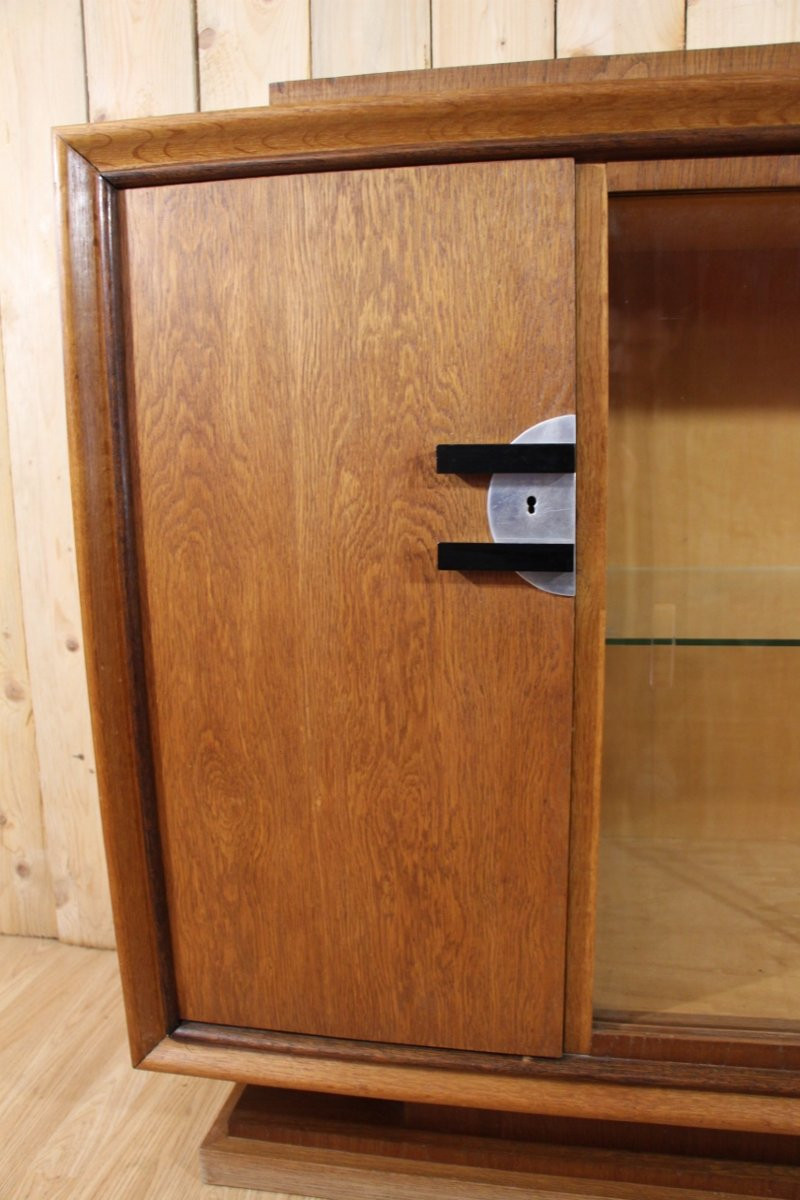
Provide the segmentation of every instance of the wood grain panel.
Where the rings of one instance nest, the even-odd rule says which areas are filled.
[[[572,602],[533,591],[514,576],[471,578],[435,570],[436,540],[487,540],[484,486],[434,475],[434,446],[441,441],[505,441],[537,420],[571,409],[574,384],[573,223],[573,170],[567,162],[320,175],[125,193],[130,273],[135,436],[163,834],[181,1014],[199,1020],[369,1039],[552,1054],[560,1052],[571,691]]]
[[[0,342],[0,781],[0,932],[54,937],[56,930],[55,903],[46,852],[34,723],[26,653],[16,538],[2,349]]]
[[[198,0],[197,9],[199,83],[200,93],[199,106],[203,111],[268,104],[269,88],[274,80],[286,78],[305,78],[310,72],[310,33],[308,0],[273,0],[268,5],[261,0]]]
[[[656,52],[678,50],[684,47],[684,0],[651,0],[645,5],[632,0],[599,5],[593,0],[558,0],[557,35],[556,53],[558,57],[578,57],[596,54],[629,54],[633,52]]]
[[[554,28],[555,8],[553,0],[530,0],[524,5],[512,0],[431,0],[432,63],[436,67],[445,67],[550,58],[554,52]]]
[[[270,90],[270,104],[311,103],[326,99],[380,95],[488,88],[531,84],[590,81],[595,79],[664,78],[693,74],[714,74],[796,70],[800,61],[800,46],[792,44],[687,51],[679,50],[650,54],[624,54],[475,66],[440,67],[433,70],[416,70],[336,78],[293,81],[273,85]]]
[[[311,50],[312,74],[316,77],[333,75],[426,68],[430,66],[430,0],[406,0],[401,5],[394,0],[313,0],[311,7]]]
[[[193,111],[197,108],[195,53],[195,34],[192,0],[82,0],[86,54],[86,83],[91,121],[104,121],[127,117]]]
[[[23,7],[4,5],[0,10],[0,102],[7,132],[0,142],[0,164],[5,179],[15,181],[0,191],[0,221],[5,247],[0,259],[0,309],[2,313],[11,458],[27,650],[40,759],[42,796],[59,935],[65,940],[108,945],[112,939],[110,908],[103,859],[81,630],[69,488],[49,134],[52,124],[85,117],[80,7],[77,0],[56,5],[34,0]]]
[[[800,40],[800,3],[796,0],[770,0],[766,3],[761,0],[688,0],[686,20],[687,48],[765,44],[770,43],[793,42]]]

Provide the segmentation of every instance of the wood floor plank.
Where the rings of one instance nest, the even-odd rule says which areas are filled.
[[[243,1187],[232,1188],[201,1183],[198,1153],[200,1144],[231,1091],[231,1085],[218,1081],[134,1071],[129,1064],[115,952],[74,947],[49,940],[0,936],[0,1103],[0,1200],[292,1200],[288,1194]],[[576,1196],[596,1197],[699,1197],[711,1193],[610,1183],[585,1186],[574,1180],[556,1188],[524,1192],[527,1199],[576,1200]],[[353,1191],[347,1200],[385,1194],[369,1186],[369,1192]],[[713,1192],[721,1200],[735,1200],[726,1193]]]
[[[5,1200],[202,1200],[287,1200],[284,1194],[202,1185],[197,1154],[200,1143],[230,1089],[227,1083],[137,1072],[130,1067],[115,953],[84,949],[48,940],[0,936],[0,1077],[5,1085],[0,1092],[0,1199]]]

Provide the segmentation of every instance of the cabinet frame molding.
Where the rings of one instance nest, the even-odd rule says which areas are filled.
[[[59,128],[54,135],[78,153],[108,184],[124,188],[271,174],[528,157],[571,157],[580,162],[704,155],[793,153],[800,150],[800,93],[795,75],[733,74],[718,76],[548,84],[414,96],[382,97],[210,114],[203,113]]]
[[[543,1074],[530,1077],[485,1073],[456,1065],[450,1067],[335,1060],[236,1046],[223,1047],[199,1043],[187,1044],[172,1036],[164,1038],[139,1065],[151,1070],[238,1081],[263,1086],[480,1109],[670,1125],[796,1135],[800,1102],[795,1095],[754,1094],[740,1077],[739,1090],[710,1091],[705,1084],[676,1088],[674,1079],[660,1083],[605,1081],[554,1077]]]
[[[461,1105],[640,1120],[675,1123],[796,1133],[800,1084],[789,1070],[748,1073],[764,1094],[750,1095],[740,1069],[719,1064],[692,1076],[685,1064],[638,1060],[635,1084],[608,1081],[608,1060],[583,1056],[612,1049],[608,1034],[598,1042],[591,1026],[592,880],[586,879],[571,908],[568,939],[578,963],[567,992],[567,1048],[579,1055],[542,1063],[534,1078],[489,1070],[473,1071],[469,1055],[448,1051],[449,1066],[424,1067],[396,1061],[403,1048],[384,1046],[376,1061],[354,1053],[347,1063],[309,1051],[305,1056],[252,1045],[251,1031],[231,1031],[226,1045],[210,1045],[185,1034],[176,1000],[158,830],[153,762],[149,730],[126,426],[125,345],[118,238],[119,189],[277,174],[534,157],[571,156],[578,164],[608,163],[614,190],[624,190],[637,161],[740,155],[800,155],[800,90],[796,75],[781,72],[668,79],[629,79],[345,101],[61,128],[54,133],[60,207],[68,416],[79,569],[99,783],[132,1058],[141,1067],[266,1084]],[[598,691],[575,716],[586,757],[572,845],[585,855],[596,841],[601,695]],[[578,228],[596,265],[606,192],[604,166],[579,167],[584,199]],[[602,601],[580,617],[575,662],[598,663]],[[579,379],[579,397],[605,385],[602,358]],[[597,349],[603,332],[587,324],[582,337]],[[598,285],[580,280],[586,312]],[[585,1078],[562,1078],[579,1060]],[[599,552],[587,568],[598,579]]]

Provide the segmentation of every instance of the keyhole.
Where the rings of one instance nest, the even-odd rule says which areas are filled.
[[[529,514],[533,515],[535,512],[537,502],[536,497],[531,495],[527,499],[527,505]]]

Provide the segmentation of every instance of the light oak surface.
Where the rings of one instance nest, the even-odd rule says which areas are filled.
[[[557,13],[557,57],[564,57],[659,52],[681,49],[684,44],[684,0],[650,0],[646,3],[634,4],[599,4],[594,0],[558,0]]]
[[[310,72],[309,0],[272,0],[267,5],[261,0],[197,0],[197,44],[200,102],[199,107],[204,111],[267,104],[270,83],[280,79],[305,78]]]
[[[80,5],[76,0],[53,4],[33,0],[29,5],[0,5],[0,108],[5,132],[0,140],[0,168],[9,185],[0,189],[0,226],[5,244],[0,259],[0,310],[2,314],[10,455],[27,655],[37,736],[42,799],[52,888],[45,872],[30,876],[43,889],[37,901],[44,913],[39,933],[51,932],[54,918],[62,940],[110,945],[113,937],[100,827],[83,653],[69,485],[49,129],[58,121],[86,119]],[[30,758],[13,775],[26,792],[25,810],[32,815],[14,835],[42,854],[35,764]],[[14,755],[31,754],[24,738],[15,743]],[[14,579],[2,579],[1,589],[14,588]],[[8,785],[0,779],[0,796]]]
[[[482,64],[550,58],[554,52],[555,8],[551,0],[529,0],[524,5],[512,0],[431,0],[432,64],[434,68],[472,64]]]
[[[4,581],[0,591],[0,780],[4,781],[0,795],[0,929],[15,929],[23,933],[56,933],[55,909],[45,842],[34,725],[27,663],[17,553],[2,353],[0,344],[0,578]]]
[[[392,0],[315,0],[311,7],[311,67],[313,76],[322,76],[412,69],[430,67],[430,8],[428,0],[404,0],[403,4]]]
[[[128,0],[110,3],[106,0],[82,0],[86,55],[86,74],[90,121],[103,121],[124,116],[193,111],[197,103],[194,55],[194,11],[191,0]]]
[[[152,1075],[130,1067],[115,953],[65,946],[51,940],[0,937],[0,1109],[3,1137],[0,1147],[0,1196],[5,1200],[277,1200],[266,1192],[212,1187],[201,1183],[198,1152],[203,1136],[231,1089],[227,1083]]]
[[[572,682],[572,601],[535,590],[514,575],[465,576],[436,570],[436,541],[486,541],[485,484],[434,473],[437,442],[507,442],[532,423],[571,410],[574,400],[574,290],[572,163],[554,161],[275,178],[125,193],[133,431],[160,817],[179,1007],[184,1019],[368,1040],[552,1055],[561,1049]]]
[[[730,46],[790,42],[800,38],[800,4],[795,0],[780,0],[774,3],[765,3],[761,0],[688,0],[686,11],[686,48],[695,48],[725,44]]]

